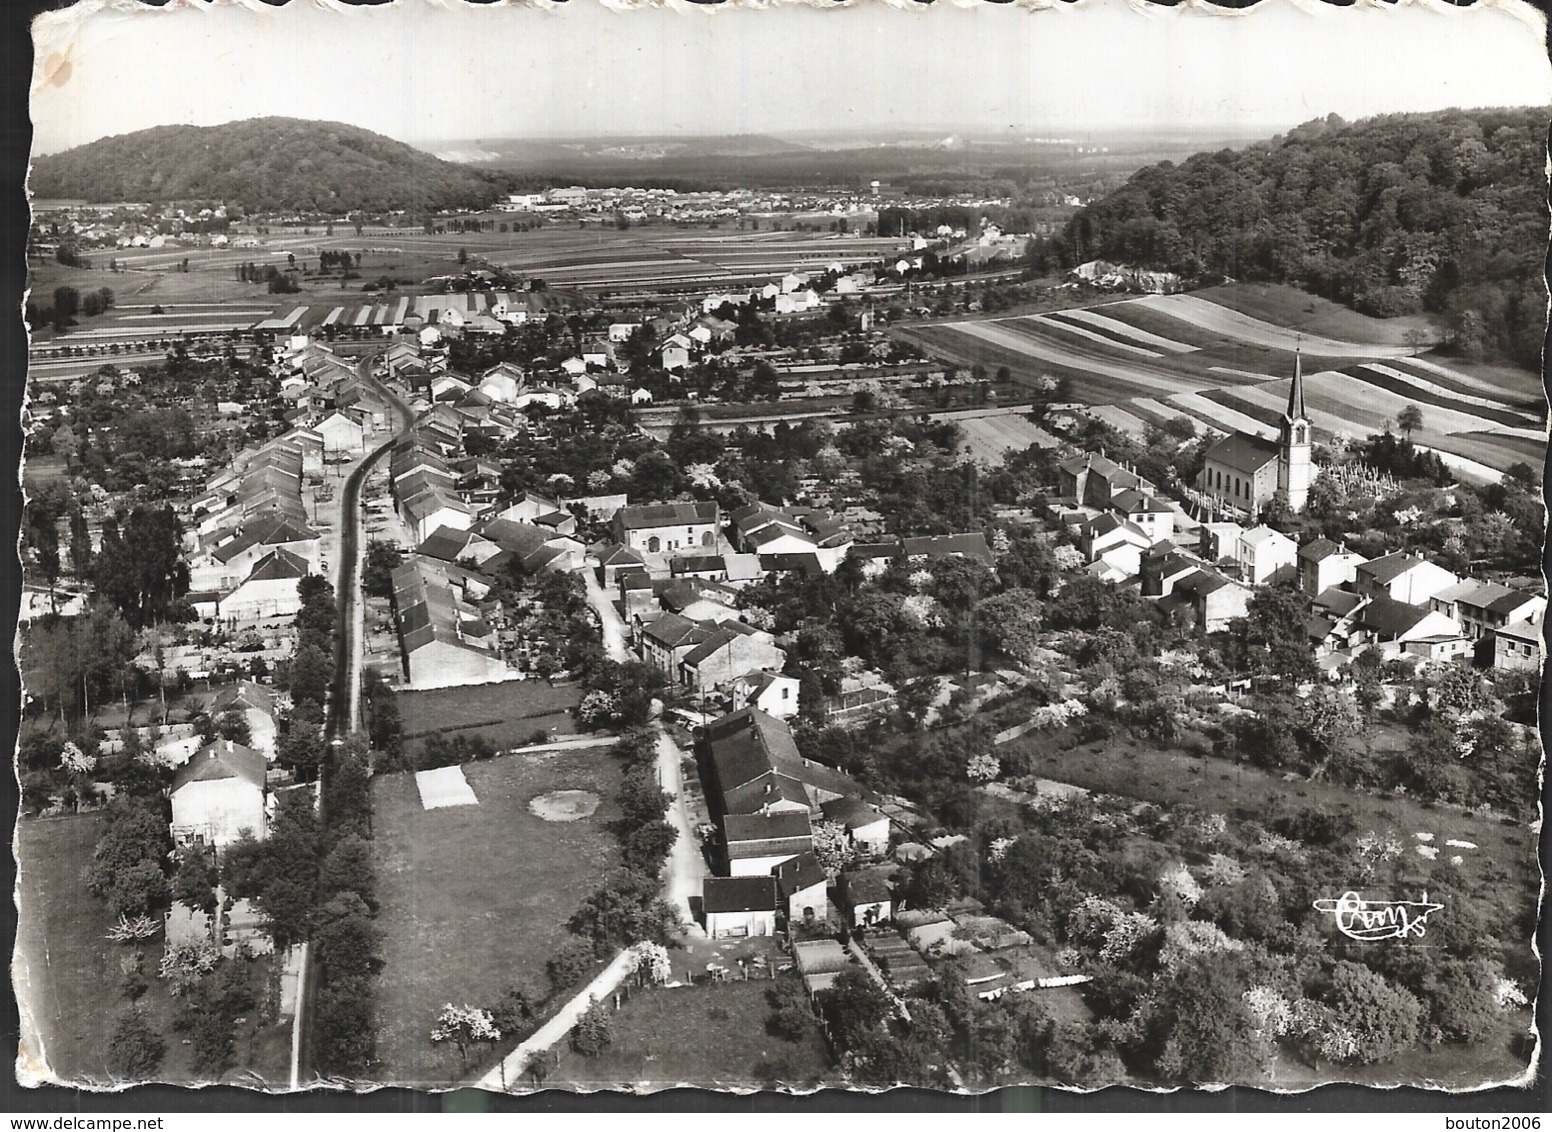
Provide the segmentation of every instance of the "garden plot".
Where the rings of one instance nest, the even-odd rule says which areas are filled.
[[[1147,422],[1116,405],[1101,405],[1092,407],[1088,411],[1090,415],[1126,434],[1137,437],[1143,437],[1147,431]]]
[[[1322,357],[1341,358],[1388,358],[1405,357],[1413,352],[1410,347],[1352,343],[1302,333],[1296,330],[1266,322],[1193,295],[1153,295],[1130,301],[1135,304],[1212,332],[1264,347],[1288,351],[1300,350]]]
[[[1139,328],[1091,309],[1076,309],[1058,312],[1065,318],[1085,323],[1113,334],[1156,349],[1174,353],[1185,353],[1200,350],[1198,346],[1185,343]]]

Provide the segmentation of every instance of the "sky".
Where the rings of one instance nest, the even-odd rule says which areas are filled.
[[[867,0],[839,10],[784,3],[713,11],[682,5],[625,11],[591,0],[541,7],[467,5],[461,0],[407,0],[356,11],[332,0],[295,0],[278,9],[257,3],[175,0],[167,7],[124,11],[90,0],[38,23],[32,109],[36,153],[53,152],[103,137],[174,122],[207,125],[269,114],[347,122],[414,144],[461,139],[937,129],[1054,137],[1121,127],[1215,130],[1265,126],[1267,134],[1331,112],[1350,119],[1388,112],[1479,106],[1552,105],[1552,77],[1540,15],[1522,0],[1505,0],[1464,10],[1424,6],[1331,8],[1312,0],[1268,0],[1239,15],[1166,8],[1133,9],[1125,0],[1095,0],[1054,8],[931,5],[913,10]]]

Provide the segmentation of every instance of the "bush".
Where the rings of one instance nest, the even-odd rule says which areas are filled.
[[[580,939],[571,939],[564,943],[546,963],[546,973],[554,990],[560,992],[571,988],[590,972],[594,964],[594,950],[591,942]]]
[[[612,1043],[612,1027],[610,1015],[602,1004],[594,1000],[573,1029],[570,1040],[571,1048],[580,1055],[588,1057],[596,1056]]]
[[[132,1080],[145,1080],[151,1077],[159,1067],[165,1052],[165,1043],[138,1008],[131,1007],[121,1012],[115,1020],[110,1036],[108,1050],[108,1066],[115,1075]]]

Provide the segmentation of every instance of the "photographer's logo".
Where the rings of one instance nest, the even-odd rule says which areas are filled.
[[[1420,901],[1365,901],[1357,892],[1349,891],[1336,899],[1320,899],[1313,902],[1315,910],[1333,915],[1338,930],[1350,938],[1361,941],[1373,941],[1425,936],[1428,917],[1444,906],[1429,901],[1425,891]]]

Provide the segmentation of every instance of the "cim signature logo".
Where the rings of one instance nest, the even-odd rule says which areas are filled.
[[[1425,891],[1420,901],[1366,901],[1355,891],[1348,891],[1336,899],[1325,898],[1314,901],[1313,906],[1317,911],[1333,915],[1338,930],[1350,938],[1361,941],[1373,941],[1425,936],[1428,917],[1444,906],[1429,901]]]

